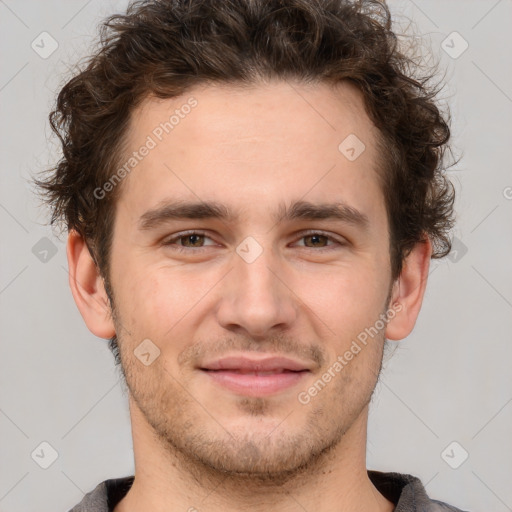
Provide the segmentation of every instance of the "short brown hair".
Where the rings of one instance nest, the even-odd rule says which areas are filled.
[[[82,70],[65,85],[58,96],[56,108],[50,115],[50,124],[62,143],[63,157],[44,180],[36,180],[53,211],[51,223],[63,222],[83,236],[108,286],[110,251],[116,200],[121,186],[100,200],[93,192],[108,181],[119,165],[131,112],[147,97],[169,98],[182,94],[195,85],[207,83],[253,84],[262,79],[297,80],[307,83],[351,81],[362,92],[367,113],[379,131],[382,160],[382,185],[391,233],[390,248],[393,278],[399,276],[403,260],[415,244],[429,238],[433,245],[433,257],[445,256],[450,250],[449,230],[452,226],[454,191],[441,166],[450,135],[448,119],[436,104],[437,88],[429,85],[434,74],[412,77],[416,66],[412,58],[400,51],[387,5],[376,0],[145,0],[130,4],[125,15],[113,15],[103,23],[98,51],[87,60]]]

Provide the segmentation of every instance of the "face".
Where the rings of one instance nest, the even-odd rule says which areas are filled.
[[[376,131],[366,114],[358,91],[347,84],[306,86],[279,82],[246,89],[225,86],[196,88],[179,98],[146,101],[133,115],[128,140],[128,157],[144,145],[152,146],[123,181],[114,224],[110,279],[115,301],[115,322],[124,373],[138,416],[152,428],[165,448],[228,473],[277,474],[302,468],[339,443],[365,411],[379,375],[384,339],[382,318],[387,309],[391,284],[388,225],[383,195],[379,183]],[[164,123],[178,110],[172,129]]]

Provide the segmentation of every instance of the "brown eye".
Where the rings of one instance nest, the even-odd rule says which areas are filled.
[[[308,247],[326,247],[328,244],[329,239],[327,236],[320,234],[314,234],[310,235],[307,235],[302,238],[305,240],[310,240],[311,244],[310,246],[306,241],[305,246]]]
[[[214,246],[216,245],[212,239],[204,233],[194,231],[178,233],[162,242],[162,245],[176,251],[181,252],[197,253],[203,250],[207,250],[209,246]]]
[[[341,237],[322,232],[321,232],[311,230],[306,232],[301,233],[301,236],[295,244],[301,248],[314,249],[318,252],[338,249],[346,245],[346,241]]]
[[[204,235],[198,234],[190,234],[181,237],[177,240],[183,241],[182,246],[187,247],[202,247],[204,242]]]

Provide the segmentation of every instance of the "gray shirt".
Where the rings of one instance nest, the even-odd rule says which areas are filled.
[[[374,486],[390,501],[395,504],[395,512],[464,512],[459,509],[442,502],[430,499],[427,495],[424,487],[419,479],[411,475],[391,472],[387,473],[368,470],[368,475]],[[107,480],[101,483],[92,491],[84,496],[81,502],[68,512],[112,512],[113,509],[126,494],[132,485],[134,476]]]

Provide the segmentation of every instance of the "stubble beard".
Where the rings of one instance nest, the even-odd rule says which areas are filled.
[[[287,410],[279,411],[279,423],[272,432],[245,429],[229,430],[223,427],[221,418],[216,418],[208,412],[208,404],[200,403],[179,384],[160,363],[159,374],[155,372],[151,380],[142,380],[144,368],[137,367],[133,358],[125,358],[121,349],[122,363],[127,384],[133,403],[153,431],[164,452],[168,454],[171,460],[193,475],[199,481],[205,478],[237,481],[245,485],[249,482],[261,484],[281,485],[304,474],[310,474],[320,469],[371,400],[382,364],[382,350],[374,355],[380,358],[380,367],[371,381],[359,382],[358,376],[347,367],[323,390],[308,404],[293,403]],[[277,414],[268,397],[241,397],[237,402],[238,411],[247,419],[247,425]],[[294,417],[299,414],[306,415],[304,426],[299,432],[293,429]],[[382,347],[381,341],[374,338],[373,343]]]
[[[218,482],[219,478],[244,486],[260,485],[280,486],[292,479],[318,472],[351,427],[364,412],[371,400],[381,371],[385,336],[380,332],[364,350],[370,351],[360,369],[372,375],[363,379],[352,362],[338,374],[333,382],[308,404],[293,403],[287,411],[282,411],[280,424],[270,434],[244,429],[230,432],[222,426],[222,418],[217,419],[208,413],[208,404],[202,404],[186,390],[166,368],[162,356],[153,363],[151,373],[133,357],[133,348],[123,349],[132,345],[132,339],[123,339],[117,344],[122,377],[132,400],[131,406],[138,409],[172,463],[193,475],[198,482],[207,479]],[[241,397],[237,404],[241,413],[256,420],[267,416],[274,410],[268,397]],[[305,412],[307,420],[301,431],[290,434],[287,425],[293,425],[294,416]],[[118,316],[112,306],[113,320],[118,323]],[[144,377],[145,370],[152,378]],[[116,324],[116,332],[123,332]]]

